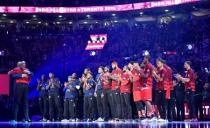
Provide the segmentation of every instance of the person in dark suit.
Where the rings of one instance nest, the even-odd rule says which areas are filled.
[[[179,121],[184,121],[185,117],[184,105],[185,89],[184,85],[181,81],[175,80],[173,81],[175,93],[175,97],[176,103],[175,101],[177,109],[177,113],[176,120]]]

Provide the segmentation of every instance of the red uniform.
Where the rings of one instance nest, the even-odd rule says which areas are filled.
[[[164,67],[166,69],[167,73],[165,77],[166,77],[166,79],[164,83],[164,90],[166,90],[166,99],[170,99],[170,91],[173,90],[174,90],[173,83],[172,74],[172,70],[169,66],[165,64]]]
[[[152,90],[153,76],[152,77],[153,65],[150,63],[146,64],[145,65],[144,70],[144,74],[147,74],[148,75],[147,78],[143,79],[142,83],[143,82],[144,84],[142,85],[146,85],[142,88],[142,96],[143,100],[147,100],[151,101],[152,99]]]
[[[157,68],[157,75],[164,80],[160,81],[157,81],[156,86],[156,90],[161,91],[159,90],[163,91],[161,90],[166,90],[165,86],[166,87],[165,83],[166,85],[167,79],[167,70],[164,68],[161,69]]]
[[[142,94],[141,93],[142,83],[141,85],[142,81],[141,83],[141,77],[139,71],[135,69],[134,69],[130,72],[132,73],[133,83],[133,97],[135,102],[143,100],[142,99],[142,95],[141,97]]]
[[[117,77],[121,77],[122,73],[122,70],[120,68],[116,68],[118,69],[113,70],[111,74],[112,76]],[[114,80],[112,80],[111,88],[113,91],[120,88],[120,80],[119,82]]]
[[[131,93],[131,86],[130,77],[128,73],[123,73],[121,77],[121,81],[120,92],[123,93]]]
[[[111,82],[108,76],[109,76],[109,73],[104,73],[101,77],[102,82],[102,86],[104,90],[112,89],[111,88]]]
[[[132,73],[133,83],[133,91],[140,91],[141,89],[141,83],[140,79],[141,79],[139,71],[135,69],[134,69],[130,72]]]
[[[18,67],[15,68],[8,73],[12,75],[17,74],[21,74],[19,75],[23,74],[27,74],[24,72],[25,69]],[[28,77],[25,77],[21,78],[17,78],[16,81],[17,84],[29,84],[30,80],[30,78]]]
[[[191,69],[190,69],[186,71],[186,78],[190,79],[189,80],[189,82],[186,82],[185,85],[185,89],[189,89],[193,91],[195,91],[195,74],[193,70]]]

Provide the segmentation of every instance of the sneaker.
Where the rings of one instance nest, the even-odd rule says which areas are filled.
[[[25,120],[24,118],[22,121],[22,122],[27,123],[31,122],[31,120],[29,119]]]
[[[17,121],[15,120],[11,120],[12,125],[13,124],[17,124]]]
[[[107,122],[113,123],[116,122],[112,119]]]
[[[47,119],[45,118],[44,117],[43,119],[39,121],[43,122],[47,122]]]
[[[155,117],[154,117],[150,119],[149,122],[157,122],[159,120]]]
[[[61,120],[61,122],[68,122],[70,121],[66,119],[62,119],[64,120]]]
[[[71,119],[71,122],[76,122],[76,120],[75,119]]]
[[[191,122],[197,122],[198,121],[197,118],[193,118],[192,120],[191,118]]]
[[[127,120],[120,119],[116,122],[121,123],[123,123]],[[129,122],[128,119],[127,122]]]
[[[100,117],[95,121],[98,122],[104,122],[104,119]]]
[[[77,122],[81,121],[77,118],[74,120]]]
[[[132,123],[133,121],[129,119],[124,119],[126,120],[122,120],[122,122],[128,123]]]
[[[91,122],[91,119],[88,118],[86,121],[87,122]]]
[[[192,119],[186,119],[183,121],[188,122],[192,121],[190,120]]]
[[[146,118],[142,120],[141,119],[141,123],[148,123],[149,121],[150,120]]]
[[[158,122],[168,122],[168,120],[160,118],[159,120],[158,118]]]
[[[115,117],[114,122],[120,122],[120,119],[116,118]]]

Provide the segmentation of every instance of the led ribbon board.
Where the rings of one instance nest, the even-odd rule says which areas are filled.
[[[202,0],[162,0],[162,1],[144,2],[127,4],[117,5],[99,6],[94,6],[76,7],[44,7],[26,6],[0,6],[0,13],[83,13],[100,12],[113,12],[124,11],[128,11],[144,9],[160,7],[172,6],[177,5],[188,3],[192,3],[195,2],[200,1]]]

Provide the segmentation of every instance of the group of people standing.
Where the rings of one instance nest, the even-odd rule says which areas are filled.
[[[187,60],[184,64],[184,68],[186,69],[185,76],[178,74],[173,75],[173,70],[160,58],[156,59],[156,67],[150,63],[150,56],[144,56],[144,60],[140,63],[136,62],[130,62],[121,69],[116,61],[112,61],[112,72],[106,65],[105,67],[101,66],[98,69],[98,73],[94,79],[93,74],[89,68],[86,68],[81,78],[77,78],[76,72],[68,77],[68,81],[61,86],[59,79],[55,77],[53,73],[49,73],[49,79],[47,80],[43,74],[41,80],[37,80],[38,84],[37,89],[39,92],[39,103],[41,112],[43,117],[42,121],[53,121],[58,120],[65,121],[79,121],[79,107],[83,105],[83,121],[110,121],[114,122],[123,121],[133,121],[134,118],[143,121],[153,121],[155,120],[160,121],[185,120],[184,109],[184,102],[183,97],[180,97],[181,94],[185,95],[189,105],[190,113],[190,119],[195,120],[196,118],[194,106],[195,77],[195,73],[191,67],[191,63]],[[23,69],[22,73],[30,77],[30,72]],[[61,88],[63,92],[64,98],[60,95]],[[13,76],[19,73],[12,71]],[[27,113],[25,116],[28,121],[29,119]],[[78,104],[80,100],[83,100],[82,104]],[[63,99],[63,105],[61,105],[61,99]],[[21,79],[27,77],[22,75]],[[24,87],[28,87],[28,85],[21,85]],[[135,110],[138,114],[133,114]],[[16,86],[21,88],[20,84]],[[18,80],[15,84],[19,84]],[[175,112],[175,104],[177,109]]]

